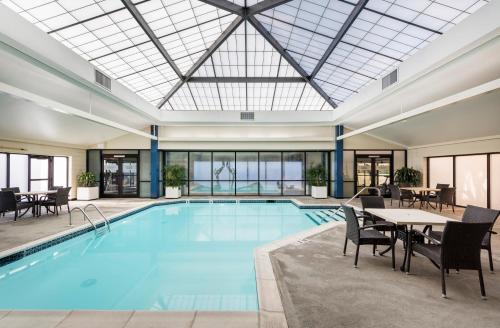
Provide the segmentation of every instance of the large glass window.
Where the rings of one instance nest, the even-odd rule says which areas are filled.
[[[258,194],[259,190],[258,183],[259,170],[258,163],[258,152],[236,152],[236,193],[239,194],[254,195]]]
[[[49,158],[44,156],[30,156],[30,190],[35,191],[48,190],[49,186]]]
[[[490,181],[489,185],[491,189],[490,190],[490,207],[497,210],[500,210],[500,154],[490,154]]]
[[[68,158],[66,157],[54,157],[53,162],[53,186],[57,186],[66,187],[68,186]]]
[[[283,152],[283,195],[304,195],[305,189],[304,190],[305,182],[305,162],[304,158],[306,153],[300,152]]]
[[[188,178],[184,194],[199,195],[306,195],[306,157],[310,156],[309,165],[323,164],[328,172],[328,152],[316,152],[292,151],[288,152],[272,151],[259,152],[255,151],[222,151],[210,152],[206,151],[174,152],[165,152],[165,162],[167,166],[176,164],[185,166],[188,171]]]
[[[282,161],[281,152],[261,152],[259,160],[259,166],[260,194],[281,194],[282,186],[281,179],[282,181]]]
[[[189,155],[189,190],[190,194],[212,194],[212,152],[191,152]]]
[[[483,207],[487,207],[487,155],[475,155],[471,156],[456,156],[456,204],[461,206],[474,205]]]
[[[213,177],[213,194],[234,194],[235,192],[236,169],[235,166],[235,152],[214,152],[213,155],[212,165]]]
[[[4,188],[7,187],[7,154],[1,153],[0,154],[0,188]]]
[[[9,187],[19,187],[21,192],[25,192],[28,191],[28,165],[29,161],[28,159],[28,155],[14,154],[10,154],[10,162]]]
[[[438,184],[449,184],[449,186],[453,186],[453,157],[449,156],[450,157],[443,157],[429,158],[429,173],[428,171],[429,179],[429,187],[434,187]]]
[[[189,164],[188,152],[166,152],[165,157],[165,162],[167,166],[174,165],[179,165],[185,168],[186,178],[190,178],[187,176],[188,172]],[[182,188],[182,194],[187,196],[188,192],[188,180],[186,180],[185,183]]]

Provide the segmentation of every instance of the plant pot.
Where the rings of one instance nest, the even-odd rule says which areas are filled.
[[[165,198],[170,199],[176,199],[181,197],[181,189],[178,187],[166,187],[165,190]]]
[[[77,187],[77,200],[91,200],[98,199],[99,197],[99,187],[95,186],[97,187]]]
[[[323,199],[327,198],[327,186],[312,186],[311,191],[311,196],[314,198],[319,199]]]

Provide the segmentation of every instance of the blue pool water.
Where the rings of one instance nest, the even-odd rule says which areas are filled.
[[[111,232],[98,237],[92,231],[29,256],[0,268],[0,309],[41,309],[162,310],[258,310],[253,253],[258,246],[311,227],[315,225],[305,214],[308,210],[300,209],[290,203],[240,203],[197,204],[192,203],[167,205],[153,207],[111,224]]]

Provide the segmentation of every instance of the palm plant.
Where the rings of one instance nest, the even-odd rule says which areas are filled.
[[[400,185],[417,186],[420,184],[421,178],[421,172],[411,167],[410,168],[406,167],[403,167],[395,171],[394,177],[395,181]]]

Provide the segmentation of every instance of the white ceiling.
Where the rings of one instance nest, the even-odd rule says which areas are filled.
[[[418,116],[370,131],[370,134],[382,138],[392,140],[396,140],[400,143],[410,147],[423,145],[478,138],[489,136],[500,135],[500,90],[497,90],[437,109]]]
[[[110,139],[126,134],[126,132],[113,128],[85,120],[81,118],[65,114],[49,109],[44,108],[36,104],[4,94],[0,94],[0,110],[1,114],[0,127],[0,139],[38,141],[48,143],[53,143],[82,146],[98,144]]]

